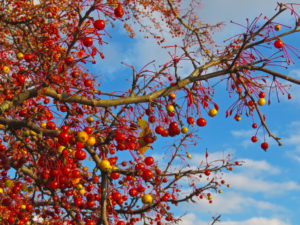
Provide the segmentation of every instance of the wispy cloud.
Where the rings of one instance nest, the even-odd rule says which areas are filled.
[[[223,178],[231,184],[232,184],[233,188],[242,191],[246,192],[259,193],[263,193],[267,195],[276,195],[285,193],[287,191],[300,191],[300,185],[297,183],[293,181],[281,182],[276,182],[264,180],[263,179],[256,176],[250,177],[245,175],[245,174],[239,173],[241,174],[225,174]]]
[[[222,215],[236,213],[243,213],[260,211],[261,212],[265,211],[268,212],[283,212],[287,210],[284,207],[271,203],[267,201],[259,200],[249,197],[247,197],[241,194],[237,194],[236,192],[229,192],[225,191],[221,194],[212,194],[213,198],[213,203],[211,204],[205,199],[199,199],[195,201],[198,203],[185,205],[183,210],[190,212],[196,212],[201,210],[201,212],[209,215],[222,214]]]
[[[290,225],[290,223],[280,220],[282,219],[272,218],[258,217],[254,217],[246,220],[240,221],[221,221],[217,224],[224,225]],[[195,214],[191,213],[188,214],[182,218],[181,225],[209,225],[211,221],[206,222],[202,221],[199,221]]]
[[[225,221],[220,223],[220,225],[289,225],[289,223],[282,221],[279,219],[271,218],[255,217],[244,221]]]
[[[240,168],[242,169],[244,173],[259,174],[263,173],[266,174],[271,174],[273,175],[280,174],[281,170],[280,169],[273,166],[265,160],[261,160],[245,159],[241,159],[240,161],[244,162],[242,167]]]

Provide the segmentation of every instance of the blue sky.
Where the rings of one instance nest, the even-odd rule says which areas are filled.
[[[225,119],[225,110],[233,100],[224,100],[225,88],[221,86],[216,91],[216,100],[220,105],[219,115],[215,118],[208,120],[208,127],[199,134],[202,138],[197,149],[191,149],[190,153],[194,156],[190,161],[195,163],[202,159],[206,148],[212,153],[211,158],[219,158],[226,154],[233,154],[235,159],[245,161],[244,166],[236,169],[230,174],[225,173],[224,178],[231,184],[231,188],[225,189],[222,194],[214,195],[214,204],[209,204],[204,201],[199,201],[195,204],[190,203],[179,206],[174,212],[178,215],[186,214],[182,220],[182,225],[205,225],[209,223],[211,216],[222,215],[220,225],[299,225],[300,203],[300,178],[298,174],[300,167],[300,92],[298,87],[292,87],[293,100],[288,101],[286,96],[282,96],[280,105],[275,100],[271,106],[263,106],[263,112],[267,114],[267,121],[272,131],[283,139],[284,146],[279,147],[274,141],[270,141],[270,147],[266,153],[260,149],[260,141],[255,144],[250,142],[250,137],[256,133],[251,127],[251,119],[243,118],[241,122],[236,122],[233,118]],[[106,59],[91,68],[95,74],[103,75],[102,84],[103,91],[126,89],[126,81],[121,81],[129,71],[118,62],[124,62],[141,66],[156,58],[158,63],[166,59],[167,54],[155,45],[153,41],[143,39],[139,34],[135,40],[129,38],[119,29],[111,31],[113,37],[108,45],[103,48],[106,53]],[[227,25],[215,37],[220,40],[230,36],[235,33],[239,29],[227,23],[232,19],[238,22],[242,23],[246,17],[252,18],[262,12],[268,15],[272,14],[276,5],[276,0],[225,0],[208,0],[203,2],[203,8],[198,12],[203,20],[213,23],[224,21]],[[285,73],[300,78],[300,60]],[[296,40],[299,40],[299,35],[288,41],[296,46]],[[188,74],[190,68],[183,68],[182,73]],[[288,22],[289,18],[281,18],[283,22]],[[171,43],[177,41],[168,39]],[[163,146],[163,142],[158,143]]]

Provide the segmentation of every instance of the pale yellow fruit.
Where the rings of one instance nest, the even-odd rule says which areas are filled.
[[[5,73],[6,74],[10,72],[10,68],[8,66],[4,66],[2,70],[4,74]]]
[[[213,108],[209,110],[208,115],[212,117],[216,116],[218,114],[218,110],[215,108]]]
[[[262,106],[266,104],[266,99],[264,98],[259,98],[258,103],[257,101],[258,105]]]
[[[86,191],[83,187],[83,189],[80,189],[79,193],[83,195],[87,192]]]
[[[101,171],[107,172],[111,170],[112,168],[112,167],[109,161],[107,160],[103,160],[101,161],[99,166]]]
[[[86,120],[88,123],[92,123],[94,120],[95,119],[91,116],[90,116],[86,118]]]
[[[173,112],[175,109],[173,105],[172,104],[168,104],[166,107],[166,110],[169,112]]]
[[[94,136],[90,136],[86,142],[86,145],[90,146],[94,146],[96,143],[96,138]]]
[[[83,185],[81,184],[77,184],[76,187],[78,189],[82,189],[83,187]]]
[[[182,127],[181,132],[184,133],[188,133],[189,129],[186,127]]]
[[[65,146],[59,146],[58,149],[58,153],[60,153],[61,154],[65,148]]]
[[[142,202],[145,204],[151,204],[153,202],[153,198],[152,195],[148,194],[144,194],[142,197]]]
[[[24,58],[24,54],[20,52],[18,53],[17,54],[17,59],[22,60]]]
[[[13,181],[9,179],[5,181],[5,186],[8,187],[12,187],[13,185]]]
[[[46,128],[47,124],[46,122],[42,122],[40,126],[42,127],[40,128]]]
[[[89,138],[88,134],[84,131],[81,131],[77,133],[77,137],[78,141],[85,143],[88,139]]]

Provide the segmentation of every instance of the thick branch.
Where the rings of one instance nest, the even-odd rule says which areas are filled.
[[[40,88],[40,87],[38,88],[31,89],[20,93],[19,95],[15,96],[13,100],[11,101],[4,101],[4,102],[0,104],[0,114],[2,114],[6,111],[15,106],[17,106],[19,105],[26,100],[36,97]]]
[[[260,67],[252,66],[250,67],[252,70],[256,70],[264,72],[279,78],[283,79],[292,83],[300,85],[300,80],[296,79],[286,75],[280,73],[266,68],[264,67]]]
[[[50,130],[41,128],[32,123],[32,122],[24,120],[8,119],[4,118],[0,118],[0,124],[6,125],[11,129],[17,129],[26,127],[38,133],[41,133],[51,135],[57,135],[58,133],[58,131],[56,130]]]
[[[174,91],[184,87],[190,83],[202,80],[206,80],[227,74],[228,72],[227,70],[223,70],[215,72],[205,75],[200,75],[200,69],[196,69],[186,78],[180,81],[175,85],[164,88],[147,95],[139,96],[126,97],[114,99],[90,99],[86,97],[77,95],[64,94],[59,94],[53,89],[49,88],[45,88],[41,90],[40,94],[46,96],[51,97],[59,101],[63,102],[72,103],[76,103],[93,106],[100,107],[106,107],[122,105],[140,103],[146,102],[150,102],[160,97],[165,96]]]

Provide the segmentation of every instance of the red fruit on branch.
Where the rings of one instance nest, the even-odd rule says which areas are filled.
[[[84,85],[87,87],[92,87],[93,85],[93,81],[90,79],[85,79],[84,81]]]
[[[274,46],[279,49],[284,47],[284,42],[281,40],[279,39],[274,42]]]
[[[56,127],[55,123],[53,121],[49,121],[46,125],[47,129],[49,129],[54,130]]]
[[[120,178],[120,173],[114,172],[112,172],[111,175],[111,179],[115,180]]]
[[[265,98],[266,96],[265,92],[260,92],[259,94],[259,98]]]
[[[253,129],[255,129],[259,126],[255,123],[253,123],[252,126]]]
[[[148,121],[151,123],[154,123],[156,121],[156,117],[153,115],[152,115],[148,117]]]
[[[93,130],[93,128],[91,127],[85,127],[84,130],[87,134],[92,134]]]
[[[258,141],[258,138],[256,136],[252,136],[251,139],[252,142],[254,143]]]
[[[23,85],[25,81],[25,77],[22,75],[18,74],[17,77],[17,82],[21,85]]]
[[[125,13],[123,8],[121,4],[119,4],[114,10],[114,14],[117,18],[121,18],[124,16],[124,12]]]
[[[129,191],[129,195],[133,197],[137,196],[138,194],[138,190],[137,192],[136,188],[131,188]]]
[[[207,126],[206,125],[207,123],[205,119],[203,118],[198,118],[197,121],[197,125],[201,127]]]
[[[27,54],[24,54],[24,58],[27,62],[31,62],[34,58],[34,55],[29,53],[25,53]]]
[[[86,47],[91,47],[93,45],[93,41],[92,37],[84,37],[82,41],[83,45]]]
[[[205,175],[208,176],[212,173],[211,172],[210,170],[206,169],[204,172]]]
[[[112,199],[116,201],[117,201],[123,198],[122,197],[122,196],[120,192],[113,192],[112,195]]]
[[[174,130],[176,130],[178,127],[178,123],[176,122],[171,122],[169,126],[169,129]]]
[[[153,172],[152,171],[148,169],[144,169],[143,172],[142,176],[144,180],[148,181],[152,179],[153,177]]]
[[[70,139],[70,137],[67,131],[64,131],[60,133],[58,137],[58,142],[62,145],[67,145],[69,143]]]
[[[140,171],[144,170],[145,166],[146,165],[142,163],[138,163],[137,165],[136,163],[135,169],[136,171]]]
[[[116,225],[125,225],[125,222],[121,221],[118,221]]]
[[[251,100],[248,101],[248,106],[252,107],[253,105],[254,107],[254,102]]]
[[[74,58],[71,56],[69,56],[65,58],[65,63],[68,65],[70,65],[74,62]]]
[[[75,153],[75,158],[79,160],[84,160],[86,157],[86,152],[84,150],[78,149],[77,149]]]
[[[164,128],[162,126],[158,126],[155,128],[155,132],[158,134],[161,134],[163,132]]]
[[[191,125],[195,123],[194,118],[192,117],[188,117],[187,119],[187,123]]]
[[[105,28],[105,21],[103,20],[98,20],[94,21],[94,24],[93,24],[96,29],[99,30],[104,30]]]
[[[153,164],[154,162],[154,158],[150,156],[148,158],[147,156],[144,160],[145,164],[149,166]]]
[[[261,145],[261,147],[265,152],[267,150],[269,146],[267,142],[263,142]]]
[[[58,181],[54,180],[52,180],[49,184],[49,188],[53,190],[58,188],[59,186],[59,185]]]

